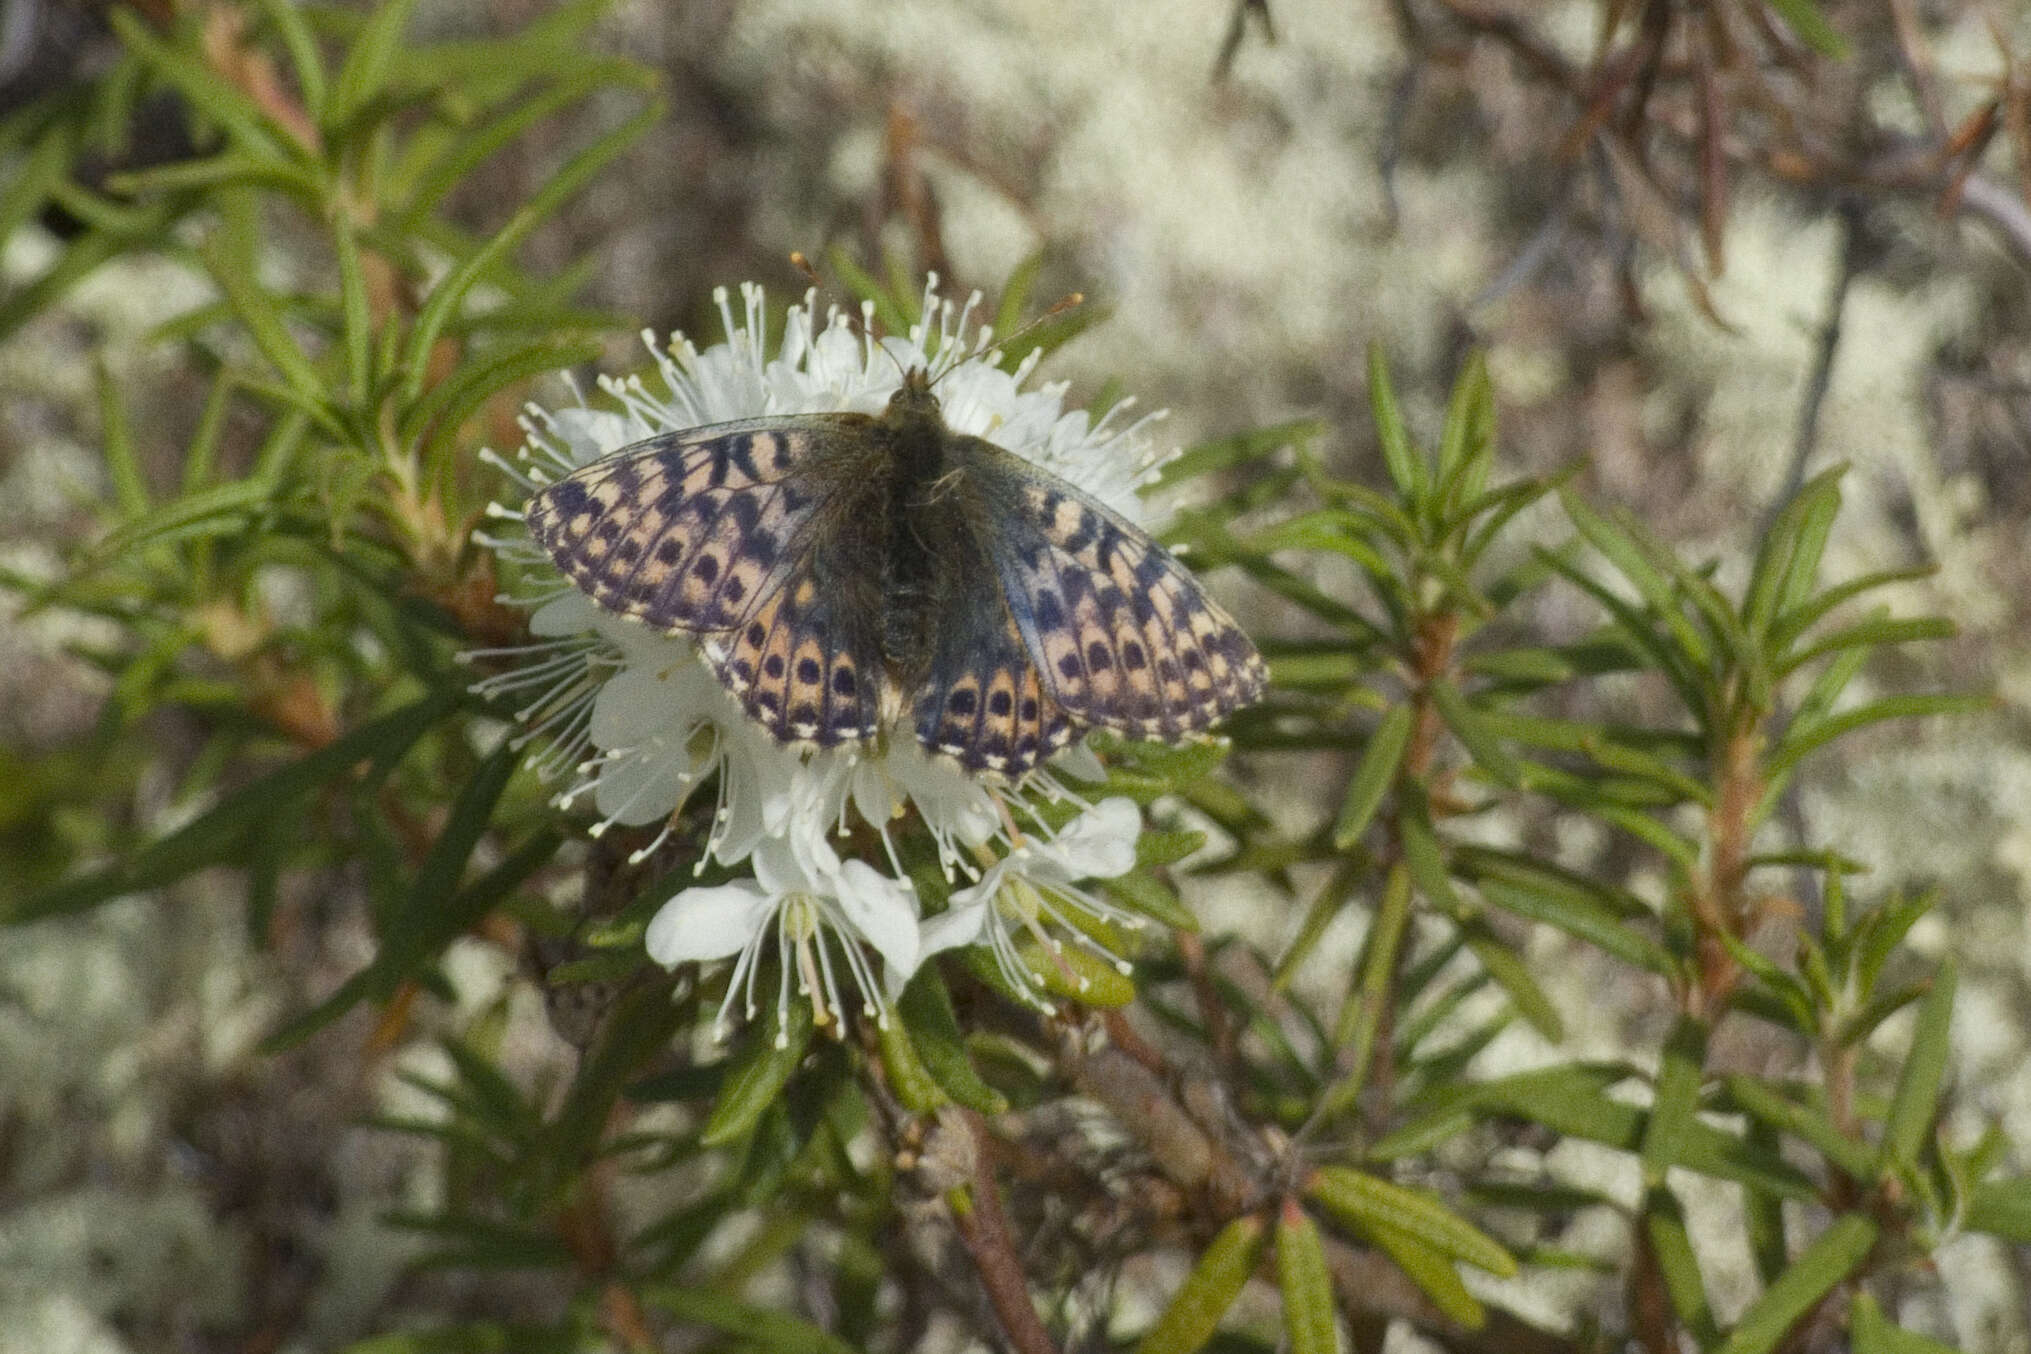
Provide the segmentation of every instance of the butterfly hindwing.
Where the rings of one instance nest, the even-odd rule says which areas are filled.
[[[997,596],[988,596],[979,610],[963,613],[965,622],[946,628],[928,674],[915,699],[913,712],[916,735],[928,750],[953,757],[969,772],[994,772],[1015,780],[1068,743],[1073,727],[1045,690],[1021,635]]]
[[[1259,695],[1267,678],[1260,656],[1232,619],[1209,597],[1178,561],[1140,529],[1066,483],[983,441],[966,438],[969,471],[982,482],[990,552],[1010,610],[1039,667],[1047,694],[1074,720],[1140,736],[1171,740],[1199,732]]]
[[[703,644],[721,680],[753,718],[781,740],[828,746],[873,736],[878,726],[883,665],[878,637],[870,631],[866,584],[835,569],[824,542],[814,542],[778,586],[731,632],[709,636]]]
[[[810,525],[832,487],[822,471],[824,442],[834,429],[866,418],[854,415],[814,415],[791,419],[762,419],[652,438],[585,467],[536,494],[525,508],[528,530],[567,577],[602,607],[664,630],[723,631],[737,627],[782,581],[808,543]]]

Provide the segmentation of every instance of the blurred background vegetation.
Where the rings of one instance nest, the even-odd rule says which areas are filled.
[[[798,294],[792,249],[902,283],[933,269],[957,292],[1031,274],[1036,298],[1083,290],[1097,320],[1046,369],[1088,396],[1118,378],[1181,446],[1308,419],[1307,448],[1336,477],[1382,484],[1366,346],[1386,349],[1412,428],[1437,429],[1453,379],[1484,351],[1505,478],[1562,472],[1740,590],[1765,530],[1812,475],[1847,463],[1827,575],[1932,567],[1896,594],[1902,613],[1951,617],[1955,638],[1882,656],[1862,687],[1993,692],[1981,715],[1871,728],[1793,782],[1779,813],[1784,835],[1870,863],[1869,896],[1936,887],[1943,902],[1910,937],[1926,957],[1959,957],[1949,1122],[2031,1144],[2031,723],[2031,475],[2031,14],[2005,0],[1360,0],[1339,4],[743,0],[296,5],[287,0],[0,1],[0,910],[17,923],[0,934],[0,1351],[311,1351],[411,1329],[538,1331],[584,1300],[586,1339],[626,1347],[638,1317],[584,1298],[585,1249],[432,1232],[429,1211],[487,1190],[442,1143],[387,1127],[436,1115],[466,1047],[538,1105],[579,1067],[522,924],[473,905],[430,974],[324,1006],[389,943],[375,899],[430,861],[479,758],[451,745],[336,804],[287,801],[170,861],[141,852],[251,776],[427,705],[427,685],[375,687],[391,671],[450,673],[439,651],[383,661],[418,634],[480,640],[506,626],[467,534],[497,484],[472,453],[519,443],[518,401],[568,399],[554,373],[632,370],[642,327],[717,338],[711,290],[748,278]],[[2031,1350],[2031,1250],[1968,1233],[1895,1287],[1904,1323],[1968,1350]],[[1661,989],[1543,927],[1514,937],[1566,1022],[1560,1056],[1606,1058],[1660,1043],[1673,1015]],[[1238,762],[1232,776],[1288,841],[1330,825],[1352,763],[1331,749]],[[1275,956],[1300,926],[1288,877],[1231,873],[1182,885],[1207,930]],[[1519,806],[1500,831],[1603,877],[1642,882],[1656,864],[1593,821]],[[1617,1328],[1612,1285],[1583,1262],[1499,1292],[1543,1326]],[[788,1307],[819,1261],[766,1230],[717,1237],[713,1272]],[[670,1254],[698,1245],[652,1174],[605,1194],[589,1233],[671,1215]],[[1702,1242],[1707,1281],[1728,1314],[1755,1292],[1758,1259],[1737,1241]],[[1306,980],[1341,989],[1361,931],[1344,917],[1317,936]],[[1548,1046],[1519,1024],[1477,1050],[1479,1077],[1541,1064]],[[1712,1066],[1783,1072],[1787,1048],[1735,1024]],[[1614,1255],[1620,1231],[1576,1208],[1551,1240],[1572,1255]],[[1522,622],[1565,637],[1591,624],[1574,593],[1545,592]],[[1692,1194],[1692,1235],[1725,1238],[1731,1197]],[[1259,593],[1243,616],[1258,634],[1300,624]],[[304,332],[337,334],[333,375],[302,358]],[[538,827],[487,863],[547,858]],[[1558,1143],[1578,1173],[1634,1170]],[[1548,1157],[1552,1144],[1520,1131],[1501,1150]],[[1657,716],[1633,683],[1620,714]]]

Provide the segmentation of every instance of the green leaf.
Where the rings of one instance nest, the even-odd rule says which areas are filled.
[[[327,93],[324,66],[313,34],[294,0],[258,0],[261,12],[281,40],[305,107],[314,122],[321,121]]]
[[[1368,352],[1369,395],[1373,420],[1385,465],[1400,498],[1413,505],[1421,501],[1426,481],[1426,465],[1413,446],[1392,386],[1384,351],[1379,343],[1371,342]]]
[[[774,1308],[751,1304],[717,1292],[664,1285],[648,1285],[638,1292],[643,1304],[681,1321],[721,1331],[776,1354],[856,1354],[853,1347],[818,1327]]]
[[[1276,1227],[1276,1269],[1283,1298],[1285,1325],[1292,1354],[1337,1354],[1338,1344],[1336,1310],[1322,1242],[1315,1224],[1293,1201],[1285,1200]]]
[[[1440,492],[1449,504],[1469,503],[1480,494],[1479,479],[1485,477],[1494,428],[1493,390],[1488,375],[1485,353],[1477,349],[1469,355],[1453,386],[1441,435],[1437,460]]]
[[[120,861],[0,911],[0,921],[13,924],[77,912],[119,896],[166,885],[200,869],[238,859],[248,835],[265,829],[278,808],[347,773],[364,760],[393,762],[458,704],[459,692],[432,694],[370,723],[226,796],[214,807],[163,838],[133,851]]]
[[[927,964],[919,969],[899,998],[891,1018],[907,1024],[916,1052],[944,1091],[957,1103],[987,1114],[1005,1113],[1009,1102],[981,1078],[970,1057],[945,983],[934,965]]]
[[[1641,1157],[1646,1184],[1655,1187],[1664,1185],[1667,1168],[1677,1162],[1687,1131],[1695,1123],[1706,1056],[1707,1029],[1702,1021],[1683,1015],[1678,1018],[1664,1046],[1652,1106],[1641,1147]]]
[[[790,1000],[781,1007],[765,1006],[763,1020],[750,1031],[698,1141],[705,1147],[723,1146],[746,1136],[781,1094],[804,1057],[814,1032],[813,1011],[808,1000]]]
[[[1315,1113],[1325,1118],[1349,1109],[1364,1087],[1375,1045],[1389,1001],[1402,940],[1408,924],[1412,894],[1410,876],[1401,862],[1389,870],[1375,917],[1363,945],[1356,986],[1343,1005],[1334,1034],[1334,1043],[1343,1049],[1341,1078],[1320,1097]]]
[[[932,1114],[950,1099],[928,1068],[916,1047],[907,1023],[891,1012],[876,1021],[876,1039],[888,1087],[902,1107],[912,1114]]]
[[[1415,1284],[1444,1316],[1469,1331],[1479,1331],[1486,1325],[1486,1310],[1461,1281],[1454,1260],[1410,1235],[1378,1223],[1363,1223],[1356,1229],[1372,1242]]]
[[[1994,1235],[2021,1244],[2031,1244],[2031,1176],[1982,1182],[1974,1191],[1965,1224],[1968,1230]]]
[[[1915,1166],[1919,1150],[1931,1136],[1950,1053],[1950,1030],[1956,983],[1956,967],[1950,959],[1942,965],[1918,1013],[1912,1043],[1901,1070],[1884,1129],[1878,1166],[1884,1173]]]
[[[1115,877],[1098,881],[1102,890],[1120,904],[1167,927],[1195,933],[1199,930],[1199,921],[1184,905],[1174,890],[1153,874],[1138,870]]]
[[[1818,566],[1826,528],[1840,503],[1839,481],[1845,467],[1834,467],[1802,486],[1779,513],[1763,537],[1746,592],[1742,618],[1750,633],[1766,637],[1772,621],[1803,579],[1803,595],[1808,594]]]
[[[1501,1277],[1512,1277],[1519,1271],[1514,1257],[1499,1243],[1426,1192],[1405,1187],[1364,1172],[1336,1166],[1320,1166],[1305,1183],[1306,1195],[1338,1217],[1357,1227],[1378,1226],[1396,1230],[1444,1254]]]
[[[145,21],[135,12],[118,6],[107,9],[105,18],[126,47],[141,57],[172,84],[198,114],[216,124],[243,152],[278,162],[291,158],[283,143],[270,134],[273,126],[256,103],[232,83],[217,76],[195,57],[158,39]]]
[[[1849,1330],[1854,1354],[1961,1354],[1955,1347],[1897,1326],[1889,1322],[1874,1298],[1865,1291],[1859,1291],[1851,1298],[1849,1309]]]
[[[1790,1268],[1752,1303],[1718,1349],[1718,1354],[1770,1354],[1798,1320],[1805,1316],[1821,1299],[1865,1262],[1877,1239],[1880,1230],[1873,1220],[1855,1213],[1840,1217],[1794,1260]]]
[[[1656,1184],[1645,1193],[1641,1220],[1646,1241],[1675,1313],[1701,1348],[1711,1348],[1718,1333],[1704,1281],[1679,1202],[1669,1189]]]
[[[329,126],[340,127],[351,121],[381,91],[415,9],[415,0],[386,0],[371,12],[371,17],[353,41],[332,90]]]
[[[1239,1217],[1226,1225],[1205,1250],[1162,1314],[1137,1346],[1137,1354],[1193,1354],[1207,1344],[1260,1261],[1267,1235],[1261,1217],[1252,1214]]]
[[[404,346],[400,365],[405,374],[402,392],[405,402],[418,399],[428,374],[431,350],[455,311],[482,276],[644,132],[661,120],[666,107],[659,97],[575,155],[515,212],[507,224],[434,287],[424,302]]]
[[[1725,1079],[1725,1088],[1732,1103],[1762,1123],[1799,1139],[1819,1152],[1834,1166],[1857,1181],[1872,1179],[1876,1173],[1874,1152],[1869,1146],[1841,1133],[1819,1106],[1803,1104],[1756,1079],[1733,1074]]]
[[[1198,444],[1166,463],[1145,492],[1157,493],[1205,475],[1229,470],[1258,460],[1286,446],[1302,445],[1323,435],[1327,426],[1319,419],[1303,419],[1251,430],[1228,437]]]
[[[1485,917],[1476,915],[1457,920],[1469,947],[1486,971],[1503,989],[1524,1019],[1549,1042],[1558,1043],[1563,1039],[1563,1021],[1557,1009],[1520,956],[1495,933]]]
[[[1884,720],[1979,712],[1993,703],[1982,697],[1941,693],[1919,693],[1884,698],[1838,715],[1825,718],[1800,727],[1804,721],[1795,721],[1766,763],[1768,778],[1774,779],[1786,772],[1814,750],[1847,733]]]
[[[1476,763],[1503,785],[1514,788],[1521,783],[1522,773],[1516,761],[1501,744],[1495,731],[1457,686],[1443,678],[1435,678],[1427,684],[1426,690],[1442,719],[1467,749]]]
[[[1346,851],[1361,839],[1397,775],[1413,724],[1414,713],[1409,705],[1400,704],[1391,707],[1370,737],[1350,782],[1333,831],[1334,846]]]
[[[200,257],[258,349],[279,372],[288,387],[306,410],[325,411],[320,421],[330,418],[321,377],[288,330],[272,296],[252,271],[252,261],[214,238],[199,250]]]
[[[1835,59],[1845,59],[1848,53],[1846,40],[1827,21],[1816,0],[1768,0],[1769,4],[1806,44],[1821,55]]]

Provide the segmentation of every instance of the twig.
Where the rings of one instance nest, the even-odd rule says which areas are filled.
[[[999,1197],[993,1171],[988,1128],[979,1113],[965,1110],[962,1116],[972,1137],[972,1179],[967,1193],[970,1206],[953,1209],[959,1234],[979,1274],[987,1296],[1017,1354],[1059,1354],[1056,1345],[1038,1317]]]

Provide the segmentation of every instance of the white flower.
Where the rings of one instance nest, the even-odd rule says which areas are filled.
[[[887,1016],[874,997],[882,990],[863,946],[872,947],[887,967],[894,987],[915,970],[921,952],[914,892],[859,860],[842,860],[818,837],[816,851],[794,847],[789,833],[764,840],[752,854],[755,879],[679,891],[651,920],[644,940],[650,957],[666,966],[738,956],[716,1026],[723,1036],[735,997],[742,997],[747,1019],[756,1015],[755,987],[759,956],[773,936],[780,962],[777,998],[778,1030],[790,999],[793,972],[797,994],[811,1001],[819,1027],[843,1020],[846,1011],[838,969],[842,962],[868,1016],[882,1022]]]
[[[1085,934],[1067,912],[1077,912],[1113,924],[1136,929],[1143,919],[1077,886],[1085,879],[1118,877],[1134,867],[1141,815],[1133,800],[1109,797],[1084,812],[1052,837],[1024,837],[985,871],[978,883],[954,892],[947,910],[923,923],[921,948],[924,957],[958,945],[988,944],[1006,981],[1045,1007],[1036,989],[1045,979],[1026,965],[1017,948],[1019,935],[1029,934],[1054,954],[1062,951],[1061,935],[1069,934],[1126,972],[1130,966]]]
[[[1100,773],[1092,754],[1076,744],[1016,787],[990,787],[923,751],[907,726],[879,740],[813,754],[778,742],[745,715],[684,635],[660,633],[601,611],[519,530],[519,510],[496,504],[491,515],[515,528],[479,537],[528,579],[524,595],[503,599],[530,605],[533,644],[467,655],[508,666],[475,685],[482,694],[515,696],[525,741],[543,740],[531,764],[561,785],[559,804],[589,804],[599,816],[592,830],[664,824],[637,861],[664,842],[693,792],[711,782],[718,796],[700,867],[753,861],[756,881],[685,891],[656,915],[650,949],[662,961],[740,954],[735,985],[752,984],[755,947],[770,917],[800,967],[799,983],[824,1013],[840,1009],[828,957],[838,948],[862,992],[870,994],[861,943],[874,946],[893,981],[906,978],[919,959],[913,894],[906,883],[893,827],[914,812],[935,843],[946,875],[976,877],[996,846],[1025,850],[1018,820],[1035,821],[1025,797],[1066,795],[1055,773],[1090,780]],[[653,385],[638,377],[600,382],[616,408],[529,409],[523,423],[529,440],[514,461],[485,453],[527,495],[606,455],[658,434],[744,418],[839,410],[880,411],[911,368],[930,370],[946,424],[1030,459],[1135,521],[1144,515],[1137,491],[1157,470],[1143,419],[1114,424],[1126,401],[1098,420],[1064,406],[1064,384],[1026,388],[1036,354],[1009,373],[996,366],[990,331],[974,322],[977,294],[962,307],[938,299],[934,279],[924,296],[925,325],[875,342],[809,296],[787,313],[777,354],[767,354],[762,290],[745,285],[738,317],[725,291],[716,294],[727,339],[701,350],[680,335],[656,359]],[[851,832],[855,816],[872,828],[890,878],[865,861],[840,860],[827,836]],[[906,946],[893,925],[906,902],[910,936]],[[828,928],[843,944],[820,943]]]

